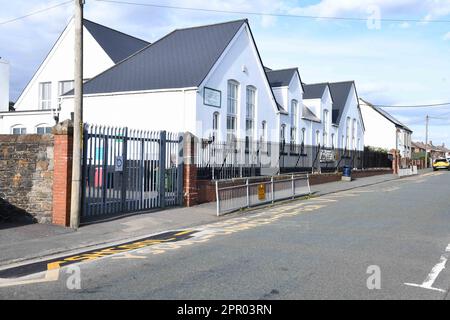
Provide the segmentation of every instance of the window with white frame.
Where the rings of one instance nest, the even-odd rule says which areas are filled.
[[[331,146],[333,150],[335,147],[335,135],[333,132],[331,135]]]
[[[252,86],[247,86],[246,91],[246,150],[249,150],[251,144],[252,144],[254,133],[254,123],[256,104],[256,90],[257,89]]]
[[[329,112],[328,110],[324,110],[323,115],[323,145],[326,147],[328,147],[328,136],[329,118]]]
[[[219,122],[219,114],[218,112],[214,112],[213,114],[212,129],[212,135],[213,141],[217,142],[218,140]]]
[[[297,142],[297,125],[299,117],[298,108],[298,101],[296,100],[292,100],[291,105],[291,132],[290,141],[292,146],[294,146]]]
[[[16,125],[11,128],[11,133],[14,135],[23,135],[27,134],[27,129],[22,125]]]
[[[261,135],[260,140],[261,146],[260,148],[262,152],[267,152],[267,141],[268,143],[267,136],[267,123],[266,121],[262,121],[261,126]]]
[[[302,128],[301,135],[301,144],[303,145],[305,144],[306,134],[306,129],[304,128]]]
[[[286,139],[286,125],[284,124],[281,125],[280,134],[280,142],[284,144]]]
[[[228,90],[227,101],[228,99],[227,108],[227,141],[228,143],[236,141],[237,131],[237,118],[238,100],[238,96],[239,84],[233,80],[229,80],[228,83]]]
[[[352,145],[353,149],[356,149],[357,148],[356,143],[356,138],[357,124],[357,120],[355,119],[353,119],[352,134]]]
[[[46,124],[41,124],[36,127],[36,133],[39,134],[49,134],[51,133],[51,129],[52,129],[50,125]]]
[[[39,83],[39,109],[44,110],[52,109],[51,108],[51,82],[41,82],[43,83]]]
[[[350,147],[350,131],[351,119],[352,118],[348,117],[346,123],[346,136],[345,149],[349,149]]]
[[[318,129],[316,132],[316,146],[319,146],[320,144],[320,132]]]
[[[58,95],[61,96],[72,90],[74,87],[74,81],[72,80],[70,81],[60,81],[58,84]]]

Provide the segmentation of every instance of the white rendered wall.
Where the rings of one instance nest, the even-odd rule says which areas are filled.
[[[195,118],[196,116],[196,90],[185,91],[180,90],[176,91],[164,91],[141,93],[129,93],[110,95],[101,95],[85,96],[84,101],[84,122],[92,124],[104,125],[122,127],[128,127],[133,129],[150,130],[165,130],[171,132],[183,132],[188,131],[196,134]],[[73,112],[73,98],[63,98],[62,107],[60,118],[61,121],[70,117],[70,113]]]
[[[361,110],[363,117],[366,129],[365,134],[365,146],[367,146],[385,149],[389,151],[396,148],[396,127],[394,124],[372,108],[372,107],[365,104],[361,102]]]
[[[0,113],[0,134],[12,134],[12,127],[17,127],[26,128],[28,134],[35,134],[37,126],[50,127],[55,126],[55,122],[51,111],[39,111],[35,111],[25,112],[9,112],[6,116],[5,113]]]
[[[350,148],[363,151],[365,143],[364,137],[364,133],[363,120],[358,109],[358,100],[355,88],[353,84],[350,95],[347,100],[346,104],[342,113],[339,125],[339,134],[340,148],[345,148],[345,144],[346,143],[342,144],[342,136],[344,136],[344,143],[346,140],[346,124],[347,118],[351,118],[349,136]],[[352,145],[352,134],[353,120],[356,119],[357,123],[357,128],[355,136],[355,140],[356,148]]]
[[[247,26],[243,26],[230,45],[211,73],[205,80],[200,89],[197,95],[197,132],[201,137],[206,138],[210,137],[212,132],[212,121],[214,112],[219,112],[219,124],[218,141],[226,141],[226,135],[227,99],[228,81],[231,80],[237,81],[239,85],[237,116],[237,138],[241,140],[245,139],[246,99],[246,90],[247,86],[252,86],[256,88],[256,106],[254,124],[254,140],[259,139],[262,122],[266,120],[267,126],[267,141],[277,141],[279,132],[279,128],[277,118],[277,110],[263,67],[260,62]],[[222,99],[220,108],[208,106],[203,103],[203,91],[205,86],[220,91]]]
[[[0,112],[9,111],[9,78],[10,70],[9,63],[6,61],[0,58]]]
[[[46,82],[52,82],[51,89],[52,98],[51,107],[57,109],[59,104],[58,87],[59,81],[72,81],[74,77],[74,34],[73,21],[71,21],[45,60],[20,96],[15,106],[17,111],[32,110],[39,110],[39,83]],[[113,61],[109,57],[91,35],[87,29],[83,27],[84,33],[84,46],[83,50],[84,54],[84,79],[89,79],[114,65]]]

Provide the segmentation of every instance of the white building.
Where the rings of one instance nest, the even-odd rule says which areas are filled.
[[[5,60],[0,57],[0,112],[5,112],[9,111],[9,78],[10,70],[9,63]]]
[[[15,104],[15,112],[8,112],[2,109],[0,123],[0,133],[6,134],[13,133],[43,133],[48,132],[58,119],[61,96],[73,88],[74,60],[74,24],[73,19],[61,34],[45,59],[32,77]],[[86,80],[90,79],[131,55],[149,44],[144,41],[90,21],[84,19],[84,46],[83,50],[84,58],[84,76]]]
[[[306,107],[306,113],[317,119],[311,126],[309,130],[310,137],[307,141],[314,145],[319,145],[330,148],[338,148],[346,150],[355,150],[360,151],[364,150],[364,139],[365,127],[358,101],[358,97],[355,84],[352,80],[346,82],[328,83],[324,83],[305,85],[305,90],[304,103]]]
[[[371,147],[386,149],[388,152],[392,150],[398,150],[403,158],[411,158],[411,142],[412,130],[391,115],[387,112],[360,98],[360,104],[366,128],[365,139],[365,145]]]
[[[326,148],[339,148],[337,137],[337,125],[333,124],[332,120],[333,106],[333,100],[331,94],[329,83],[322,83],[320,84],[314,84],[304,85],[305,90],[304,101],[305,106],[304,107],[304,119],[310,119],[309,126],[306,126],[306,132],[307,140],[306,144],[315,145],[320,145]]]
[[[151,130],[165,130],[175,132],[190,132],[199,137],[225,141],[235,138],[239,140],[252,140],[279,141],[279,116],[286,111],[276,102],[274,94],[270,86],[247,19],[224,23],[176,30],[89,81],[84,85],[84,118],[86,122],[91,123]],[[62,103],[61,120],[69,117],[73,109],[73,97],[69,92],[64,98]]]

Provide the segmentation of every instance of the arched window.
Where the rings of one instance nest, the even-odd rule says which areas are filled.
[[[51,132],[51,126],[47,124],[41,124],[35,127],[37,128],[35,129],[37,134],[50,134]]]
[[[355,119],[353,119],[352,136],[352,145],[353,149],[356,149],[357,148],[356,143],[356,138],[357,124],[357,120]]]
[[[291,146],[294,146],[297,142],[297,125],[299,117],[298,108],[298,101],[296,100],[292,100],[291,105],[291,133],[290,138]]]
[[[27,134],[27,130],[23,125],[19,124],[12,127],[11,128],[11,134],[16,135],[23,135]]]
[[[281,143],[285,143],[286,133],[286,125],[284,124],[281,125],[280,134],[280,141]]]
[[[323,145],[326,147],[328,147],[328,138],[329,120],[329,112],[328,110],[324,110],[323,115]]]
[[[331,134],[331,143],[332,145],[331,146],[333,150],[335,147],[335,134],[333,134],[335,133]]]
[[[212,130],[213,139],[216,143],[218,141],[219,123],[220,116],[219,112],[215,112],[213,113]]]
[[[246,91],[246,150],[249,150],[250,146],[252,143],[254,135],[254,125],[256,105],[256,88],[252,86],[247,86]]]
[[[238,99],[239,83],[233,80],[229,80],[228,83],[227,106],[227,142],[231,142],[236,141],[237,131],[237,121]]]
[[[346,138],[345,149],[350,149],[350,131],[351,119],[352,118],[348,117],[346,123]]]
[[[260,138],[261,148],[260,146],[261,151],[266,152],[267,150],[267,123],[266,121],[262,121],[261,126],[261,134]]]
[[[301,144],[303,145],[305,144],[306,134],[306,129],[304,128],[302,128],[301,135]]]

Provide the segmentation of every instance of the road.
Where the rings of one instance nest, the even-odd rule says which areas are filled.
[[[155,238],[122,248],[135,250],[100,256],[90,252],[79,264],[80,258],[68,258],[55,273],[47,272],[14,279],[0,280],[0,299],[264,299],[449,299],[450,269],[445,267],[450,256],[450,172],[438,172],[421,176],[397,180],[313,199],[293,202],[258,210],[240,217],[190,230],[179,230],[159,240]]]

